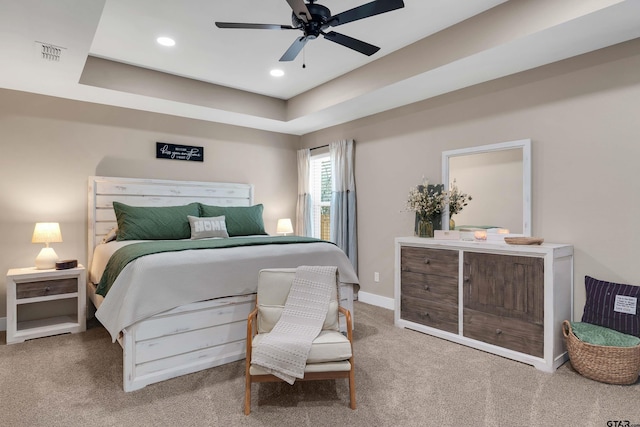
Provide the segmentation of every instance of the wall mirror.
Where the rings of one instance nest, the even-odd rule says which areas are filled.
[[[456,229],[463,227],[488,227],[507,228],[511,234],[526,236],[531,236],[531,139],[526,139],[488,145],[446,151],[442,152],[442,183],[450,189],[454,179],[461,193],[469,193],[472,199],[461,212],[453,216]],[[448,229],[449,221],[448,206],[442,216],[443,229]]]

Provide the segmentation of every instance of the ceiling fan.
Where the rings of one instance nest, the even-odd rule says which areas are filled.
[[[403,8],[405,3],[401,0],[377,0],[332,16],[330,10],[326,7],[316,3],[316,0],[311,0],[307,3],[302,0],[286,0],[292,10],[292,25],[263,24],[221,22],[215,23],[218,28],[253,29],[286,30],[300,30],[304,35],[297,38],[280,59],[280,61],[293,61],[308,41],[316,38],[321,35],[326,39],[369,56],[377,52],[381,48],[334,31],[324,32],[330,27],[334,27],[372,16]]]

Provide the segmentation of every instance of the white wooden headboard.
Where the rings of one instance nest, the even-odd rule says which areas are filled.
[[[88,186],[88,268],[90,268],[94,249],[111,229],[117,225],[112,203],[117,201],[134,206],[171,206],[184,205],[194,202],[220,206],[253,206],[253,184],[186,181],[90,176]]]

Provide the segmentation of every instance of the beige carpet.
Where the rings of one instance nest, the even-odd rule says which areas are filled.
[[[243,415],[244,362],[238,362],[153,385],[132,393],[122,392],[122,354],[119,345],[111,343],[105,329],[95,324],[85,333],[44,338],[10,346],[0,345],[0,426],[390,426],[608,426],[607,421],[628,420],[630,425],[640,424],[640,383],[630,386],[606,385],[583,378],[566,364],[553,374],[546,374],[529,366],[412,331],[394,328],[392,311],[356,302],[355,308],[356,329],[355,334],[356,380],[358,410],[348,409],[347,380],[296,383],[293,387],[286,384],[262,384],[253,386],[251,416]]]

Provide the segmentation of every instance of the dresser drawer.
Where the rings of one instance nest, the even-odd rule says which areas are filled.
[[[504,317],[481,312],[465,308],[463,312],[464,316],[463,325],[463,336],[516,351],[538,357],[544,357],[544,327],[540,324],[530,323],[522,320]]]
[[[408,272],[428,274],[442,276],[458,278],[458,251],[452,250],[423,248],[411,247],[402,247],[401,252],[401,266],[402,272]]]
[[[63,279],[53,279],[40,281],[16,283],[16,298],[20,299],[47,296],[54,295],[78,292],[78,282],[77,278],[65,278]]]
[[[401,295],[454,305],[457,307],[458,303],[458,281],[457,277],[441,276],[431,274],[417,273],[409,271],[401,271]]]
[[[458,333],[458,310],[457,306],[403,295],[401,298],[401,318],[405,320],[428,326],[452,333]]]

